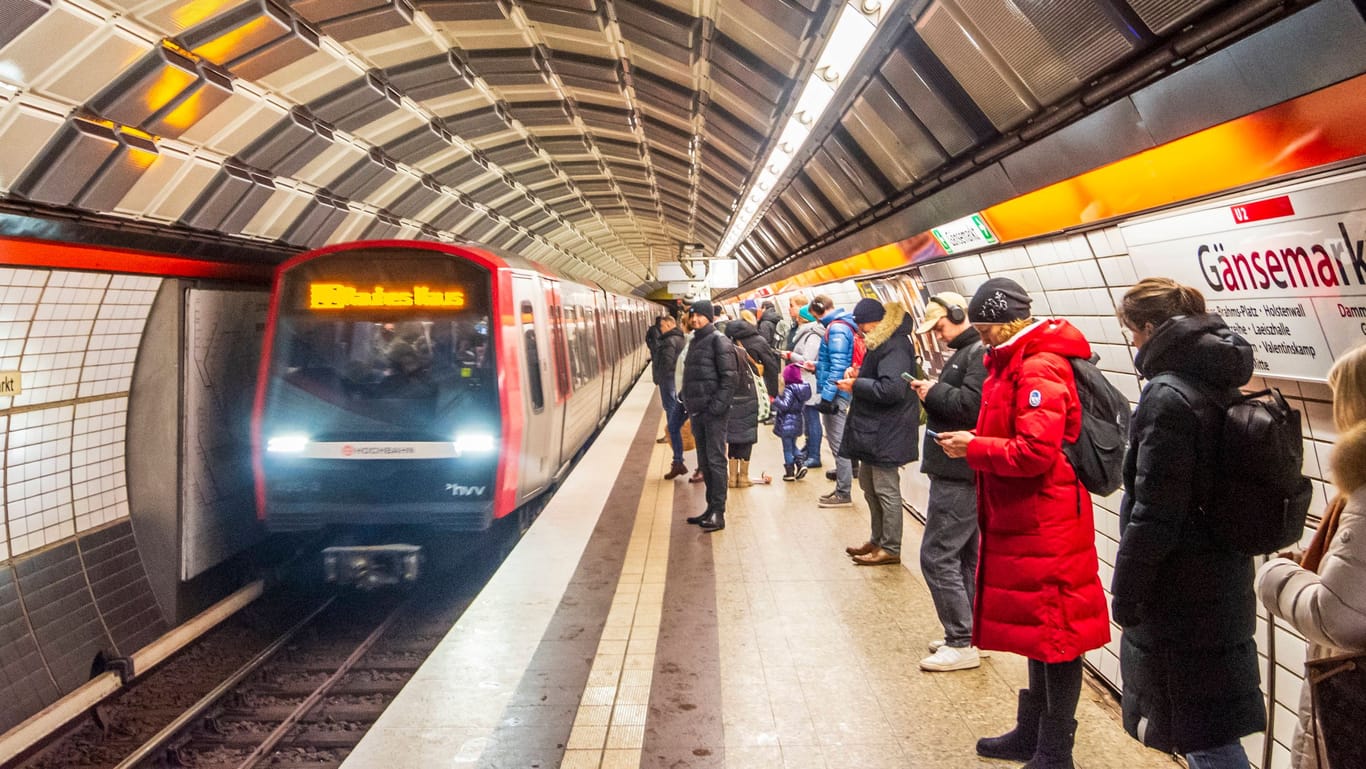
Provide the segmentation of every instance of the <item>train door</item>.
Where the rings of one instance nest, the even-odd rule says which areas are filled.
[[[524,483],[520,493],[526,495],[542,488],[559,465],[546,448],[552,445],[555,413],[554,372],[549,363],[551,359],[546,307],[543,292],[539,290],[539,277],[515,274],[512,281],[516,326],[520,339],[521,363],[525,376],[522,389],[524,415],[522,455],[520,461]]]
[[[570,362],[566,339],[562,289],[558,281],[544,279],[550,330],[550,343],[554,354],[548,355],[554,368],[555,393],[554,414],[552,418],[554,441],[552,447],[553,465],[557,470],[568,458],[565,451],[569,405],[572,389]]]

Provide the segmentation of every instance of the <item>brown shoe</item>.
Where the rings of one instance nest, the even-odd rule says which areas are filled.
[[[700,483],[704,481],[704,477],[700,468],[698,468],[688,480],[689,483]]]
[[[656,444],[661,444],[665,443],[669,440],[669,436],[667,434],[656,439]]]
[[[868,554],[854,557],[853,562],[857,565],[882,565],[899,564],[901,561],[899,554],[892,553],[878,547]]]
[[[862,556],[870,553],[877,549],[877,545],[870,541],[863,544],[864,545],[846,547],[845,552],[851,556]]]
[[[680,462],[673,462],[670,469],[663,478],[666,480],[672,480],[687,473],[688,471],[685,465]]]

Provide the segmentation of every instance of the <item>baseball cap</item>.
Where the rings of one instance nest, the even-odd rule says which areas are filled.
[[[923,322],[916,329],[916,333],[921,334],[930,333],[939,320],[947,316],[949,307],[960,307],[966,312],[968,302],[963,296],[954,292],[942,292],[934,295],[927,305]]]

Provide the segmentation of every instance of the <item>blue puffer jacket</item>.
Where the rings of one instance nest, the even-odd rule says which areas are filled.
[[[804,382],[787,384],[783,391],[772,403],[772,408],[775,415],[774,433],[781,437],[796,437],[805,433],[804,406],[811,393],[811,386]]]
[[[825,314],[819,321],[826,327],[826,335],[817,360],[816,380],[821,400],[850,399],[850,394],[838,390],[836,384],[852,364],[854,341],[854,323],[851,313],[841,308],[837,308]]]

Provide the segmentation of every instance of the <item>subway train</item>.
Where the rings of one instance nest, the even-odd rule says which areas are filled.
[[[535,499],[552,487],[646,365],[645,334],[651,314],[645,301],[562,279],[530,261],[476,247],[417,241],[375,241],[338,244],[299,255],[277,268],[271,297],[253,416],[252,435],[257,513],[269,532],[328,532],[340,543],[324,550],[324,578],[338,582],[385,583],[417,579],[422,556],[419,545],[394,543],[391,538],[457,531],[482,531],[514,512],[525,517]]]

